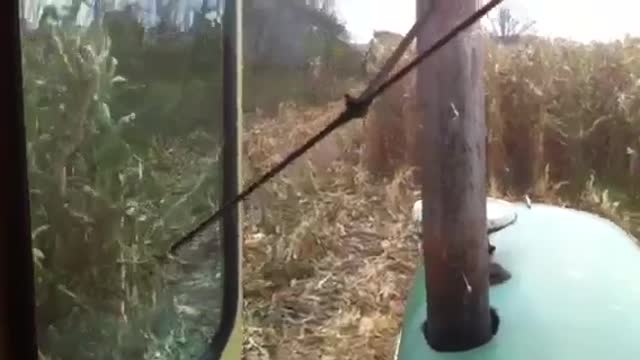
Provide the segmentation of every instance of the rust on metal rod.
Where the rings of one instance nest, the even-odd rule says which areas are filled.
[[[486,243],[486,171],[483,68],[483,49],[479,22],[459,35],[419,66],[417,90],[423,121],[423,133],[421,137],[424,144],[422,189],[423,205],[423,255],[425,264],[427,295],[427,320],[424,327],[426,340],[433,349],[439,351],[464,351],[483,345],[492,339],[492,324],[489,303],[489,256]],[[479,0],[416,0],[418,15],[428,7],[433,14],[418,35],[418,52],[428,47],[453,26],[480,7]]]

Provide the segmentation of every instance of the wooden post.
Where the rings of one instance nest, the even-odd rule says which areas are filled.
[[[435,351],[463,351],[483,345],[492,338],[492,324],[489,304],[488,283],[489,255],[487,251],[486,224],[486,171],[483,66],[484,55],[479,23],[475,24],[441,49],[419,67],[417,89],[418,101],[422,108],[424,159],[422,194],[423,200],[423,252],[426,275],[427,299],[427,320],[424,330],[427,341]],[[479,0],[416,0],[418,15],[429,9],[432,13],[423,30],[418,34],[418,52],[422,51],[480,7]]]

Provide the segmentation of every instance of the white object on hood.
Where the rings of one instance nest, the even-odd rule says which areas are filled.
[[[490,230],[501,228],[515,221],[517,215],[514,207],[511,203],[504,200],[488,197],[486,205],[487,223],[487,229]],[[422,200],[418,200],[413,204],[412,214],[413,218],[416,223],[420,224],[422,220]]]

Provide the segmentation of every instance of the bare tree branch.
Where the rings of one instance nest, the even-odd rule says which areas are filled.
[[[492,27],[491,35],[497,40],[503,42],[511,42],[516,41],[524,34],[532,30],[533,26],[535,25],[535,21],[528,21],[524,23],[514,17],[510,9],[506,5],[499,8],[497,16],[490,19],[491,29]]]

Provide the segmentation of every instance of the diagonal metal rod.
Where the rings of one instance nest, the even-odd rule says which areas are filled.
[[[346,94],[345,99],[345,110],[334,120],[323,129],[298,148],[291,152],[280,162],[273,167],[234,198],[226,203],[212,215],[170,246],[169,256],[173,256],[179,248],[192,241],[197,234],[221,218],[223,213],[245,199],[252,193],[271,179],[312,147],[331,133],[336,129],[354,119],[364,117],[372,101],[405,76],[423,61],[445,45],[456,36],[477,21],[502,2],[504,0],[491,0],[481,8],[456,26],[430,47],[416,57],[392,76],[384,81],[380,86],[376,87],[370,83],[368,87],[357,99]],[[386,76],[382,70],[390,71],[401,56],[400,45],[404,45],[404,52],[412,40],[404,39],[391,56],[396,58],[394,62],[389,59],[374,80],[380,81]],[[426,21],[428,11],[425,11],[405,37],[415,37],[417,31]]]

